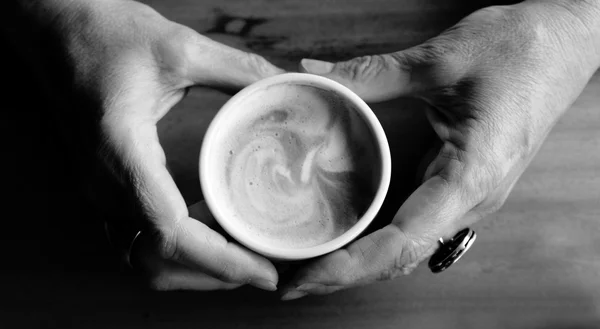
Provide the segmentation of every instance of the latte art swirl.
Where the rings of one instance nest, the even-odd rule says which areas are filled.
[[[226,168],[226,181],[235,212],[248,228],[272,245],[299,248],[314,246],[331,240],[342,234],[355,224],[370,204],[374,193],[368,178],[361,170],[365,161],[359,158],[365,154],[365,145],[352,138],[363,128],[340,103],[336,103],[338,108],[329,103],[307,105],[300,102],[286,104],[273,107],[236,128],[238,137],[230,150]]]

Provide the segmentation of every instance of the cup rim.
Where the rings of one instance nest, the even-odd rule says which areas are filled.
[[[391,178],[391,156],[388,141],[382,126],[372,110],[361,98],[348,88],[333,80],[320,76],[304,73],[284,73],[258,81],[246,87],[229,99],[221,108],[211,122],[205,134],[201,147],[199,163],[199,174],[201,189],[208,207],[217,222],[231,237],[244,246],[270,259],[292,261],[313,258],[332,252],[350,243],[362,233],[375,218],[381,207],[387,194]],[[381,159],[381,178],[375,196],[368,209],[352,227],[342,234],[334,239],[315,246],[303,248],[283,248],[266,245],[255,240],[237,225],[227,219],[221,210],[210,188],[209,156],[212,152],[213,142],[223,122],[238,110],[238,105],[246,98],[256,91],[275,85],[285,83],[303,84],[332,90],[353,104],[375,137]]]

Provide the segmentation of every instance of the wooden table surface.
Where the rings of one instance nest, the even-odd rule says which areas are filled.
[[[11,324],[16,328],[388,328],[600,328],[600,92],[600,77],[597,73],[577,101],[556,126],[500,211],[475,225],[478,238],[472,249],[454,266],[442,274],[432,275],[424,265],[409,276],[327,296],[310,297],[282,303],[275,294],[244,288],[231,292],[196,293],[192,292],[158,293],[143,290],[131,275],[114,269],[96,230],[80,231],[82,248],[55,247],[57,240],[7,236],[4,269],[0,274],[0,323]],[[419,43],[438,33],[481,5],[482,1],[354,0],[269,0],[237,1],[153,0],[147,2],[164,15],[224,43],[261,54],[286,69],[294,71],[299,58],[343,59],[363,54],[394,51]],[[9,161],[8,168],[23,180],[5,188],[13,190],[21,222],[48,222],[48,211],[58,211],[66,217],[85,219],[85,213],[69,209],[70,194],[52,198],[52,204],[44,204],[44,197],[31,198],[32,190],[52,195],[52,174],[42,170],[46,165],[57,170],[59,166],[41,156],[53,153],[51,144],[33,132],[46,126],[43,121],[11,114],[3,123],[3,138]],[[198,181],[197,162],[201,140],[209,121],[229,96],[216,91],[196,88],[159,123],[160,137],[176,181],[189,204],[202,199]],[[398,100],[372,106],[388,134],[393,154],[394,169],[392,191],[399,198],[386,203],[392,209],[413,188],[416,166],[433,137],[418,101]],[[19,136],[17,145],[6,142],[6,137]],[[30,129],[23,130],[22,120],[28,120]]]

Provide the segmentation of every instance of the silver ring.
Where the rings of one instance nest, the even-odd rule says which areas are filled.
[[[458,261],[472,245],[476,238],[475,231],[469,228],[465,228],[459,232],[449,241],[444,241],[442,237],[438,241],[440,246],[436,252],[431,257],[428,264],[430,269],[433,273],[438,273],[442,272]]]
[[[133,269],[133,265],[131,263],[131,254],[135,243],[138,238],[142,232],[140,231],[138,231],[135,235],[130,244],[129,243],[129,247],[124,256],[126,264],[128,264],[131,269]]]
[[[115,249],[120,255],[123,261],[129,268],[133,269],[133,265],[131,263],[131,255],[135,243],[141,234],[140,230],[137,231],[125,230],[116,231],[106,220],[105,225],[105,233],[108,240],[109,245]],[[126,238],[128,234],[130,237],[133,235],[133,238]],[[134,236],[132,233],[135,232]]]

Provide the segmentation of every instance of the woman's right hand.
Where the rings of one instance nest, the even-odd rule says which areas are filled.
[[[156,124],[184,96],[188,87],[195,85],[232,89],[238,89],[256,81],[283,72],[262,58],[218,43],[197,33],[191,29],[168,20],[146,5],[132,1],[113,0],[97,1],[74,1],[51,0],[45,1],[21,2],[20,12],[30,19],[39,31],[56,39],[53,52],[22,35],[17,42],[31,49],[30,59],[43,63],[42,67],[70,73],[62,85],[55,76],[46,74],[45,78],[55,80],[48,83],[57,93],[63,93],[61,110],[56,115],[69,139],[77,144],[76,154],[90,154],[86,161],[81,161],[82,174],[99,208],[107,216],[112,240],[127,254],[136,232],[142,231],[132,248],[131,264],[145,274],[152,288],[159,290],[190,289],[199,290],[228,289],[248,284],[267,290],[275,290],[279,278],[276,269],[268,260],[230,241],[209,227],[215,221],[203,203],[188,208],[166,167],[165,155],[158,138]]]

